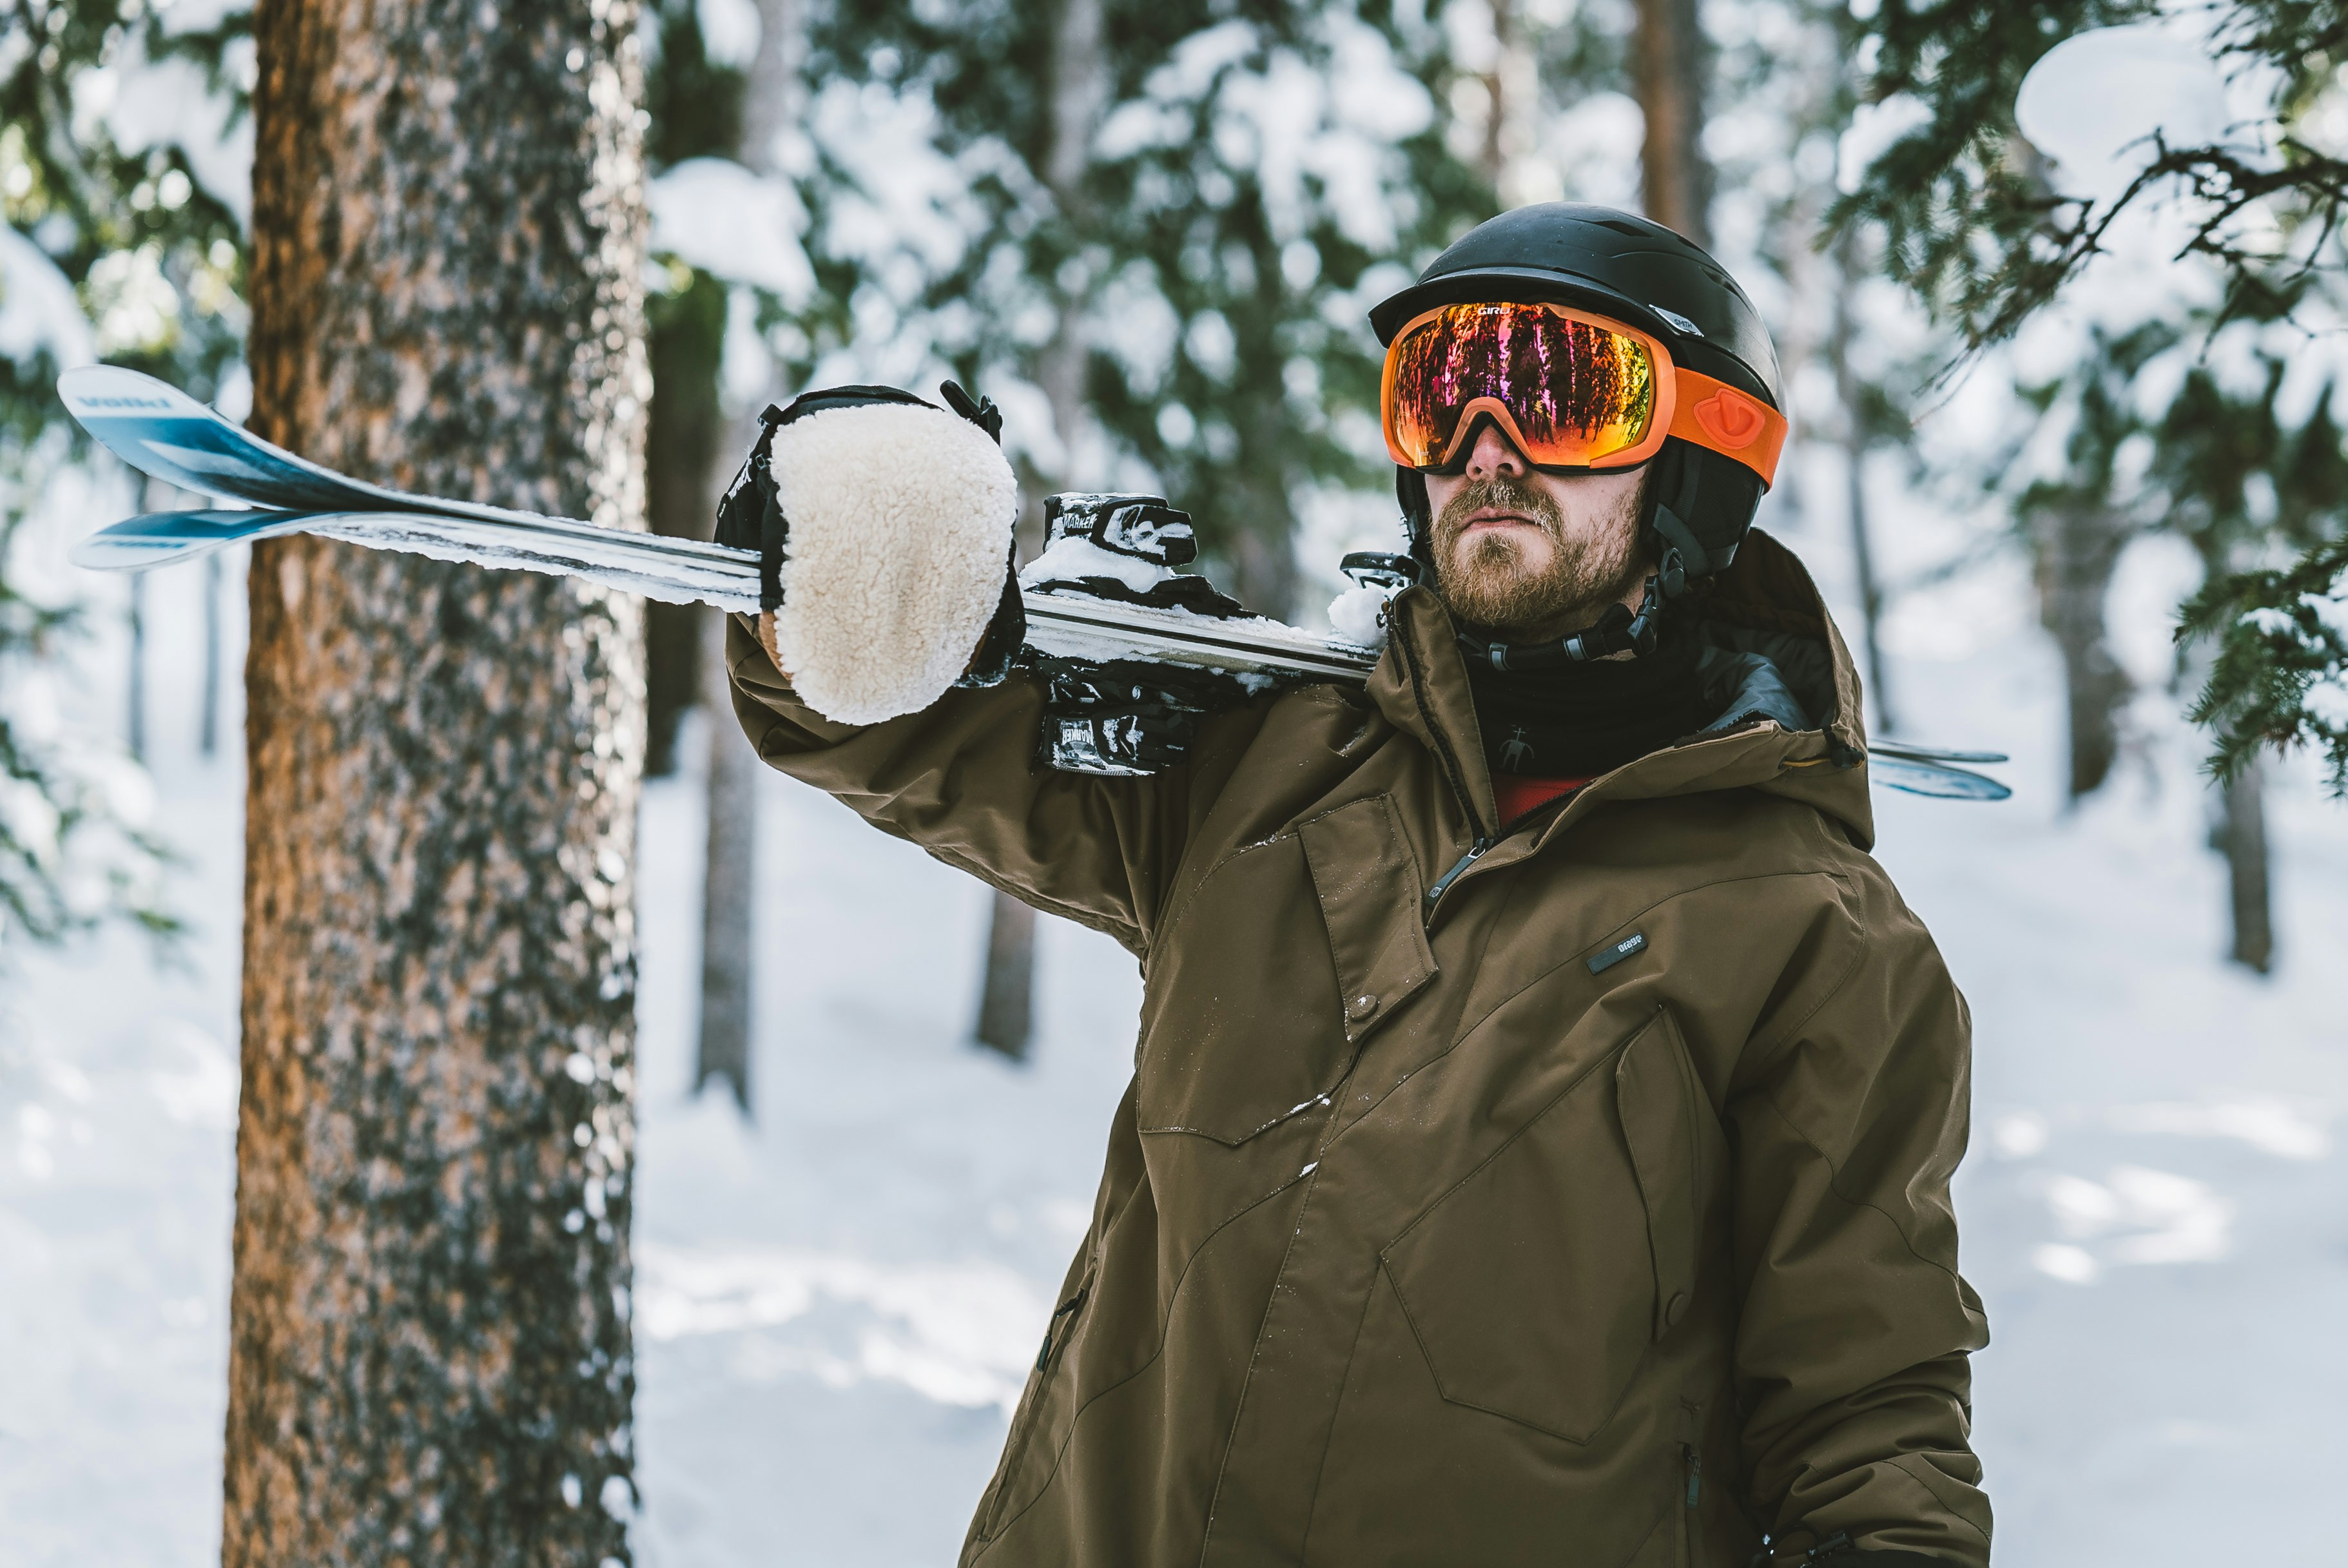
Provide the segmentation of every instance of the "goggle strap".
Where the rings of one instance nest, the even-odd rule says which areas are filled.
[[[1762,401],[1710,376],[1675,366],[1676,393],[1668,435],[1730,458],[1754,470],[1766,486],[1772,483],[1789,427],[1784,415]]]

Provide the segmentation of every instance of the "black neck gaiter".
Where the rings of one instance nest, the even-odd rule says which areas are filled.
[[[1666,619],[1654,653],[1631,659],[1600,660],[1535,671],[1507,671],[1470,658],[1467,673],[1489,767],[1492,772],[1546,778],[1593,778],[1701,729],[1713,717],[1696,676],[1700,647],[1693,628],[1675,615]]]

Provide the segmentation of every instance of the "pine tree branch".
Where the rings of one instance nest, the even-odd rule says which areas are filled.
[[[2209,769],[2219,779],[2236,779],[2261,748],[2318,747],[2323,751],[2334,796],[2348,799],[2348,602],[2342,597],[2343,573],[2348,573],[2348,537],[2317,546],[2287,569],[2247,573],[2215,581],[2185,605],[2178,639],[2215,638],[2215,665],[2189,716],[2212,730],[2215,744]]]

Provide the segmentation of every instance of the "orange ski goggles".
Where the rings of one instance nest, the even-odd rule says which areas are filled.
[[[1603,470],[1635,466],[1655,455],[1667,437],[1677,437],[1744,463],[1770,483],[1787,431],[1786,418],[1765,402],[1715,378],[1675,365],[1664,342],[1625,324],[1558,304],[1476,303],[1438,307],[1414,318],[1396,334],[1386,353],[1381,391],[1382,418],[1389,454],[1397,464],[1418,470],[1444,469],[1462,460],[1480,418],[1488,416],[1537,469]]]

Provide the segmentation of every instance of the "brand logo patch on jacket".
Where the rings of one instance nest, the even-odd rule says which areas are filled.
[[[1633,933],[1587,960],[1588,970],[1594,975],[1643,950],[1647,944],[1643,933]]]

